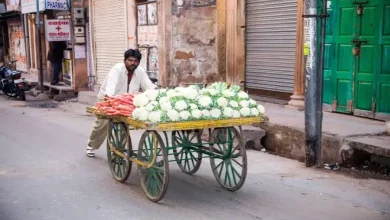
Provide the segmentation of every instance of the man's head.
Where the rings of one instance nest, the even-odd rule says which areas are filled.
[[[142,58],[142,56],[139,50],[128,49],[124,54],[124,62],[127,70],[130,71],[134,71],[139,65]]]

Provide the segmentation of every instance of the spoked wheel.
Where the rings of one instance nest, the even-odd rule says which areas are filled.
[[[145,165],[138,165],[139,176],[141,185],[145,194],[150,201],[156,202],[160,201],[165,195],[167,191],[169,179],[169,170],[168,157],[164,142],[159,134],[155,131],[145,131],[140,140],[137,154],[137,159],[141,162],[145,163]]]
[[[183,172],[187,174],[191,175],[197,172],[200,167],[202,158],[202,153],[194,150],[189,147],[198,147],[202,143],[201,139],[201,135],[199,131],[189,130],[191,131],[172,131],[172,140],[173,146],[177,146],[173,150],[176,161]]]
[[[132,166],[132,162],[128,160],[123,157],[124,155],[131,156],[132,148],[131,139],[129,133],[128,126],[124,123],[115,123],[112,121],[110,121],[108,130],[107,147],[107,154],[109,166],[112,174],[115,180],[122,183],[126,181],[130,175]]]
[[[211,136],[211,140],[210,151],[216,153],[221,154],[223,159],[215,158],[211,157],[210,160],[212,169],[215,177],[219,184],[224,188],[230,191],[235,191],[241,188],[245,181],[247,173],[247,159],[246,150],[240,133],[237,129],[233,127],[227,128],[220,128],[214,129]]]

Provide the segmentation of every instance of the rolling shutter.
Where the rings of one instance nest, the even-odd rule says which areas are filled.
[[[124,0],[94,0],[93,10],[94,32],[96,63],[97,84],[102,84],[110,69],[116,64],[123,61],[123,55],[127,47],[126,39],[127,37],[127,28],[125,20],[125,7]]]
[[[297,0],[247,0],[246,11],[246,20],[247,18],[246,31],[246,87],[250,89],[260,89],[270,91],[274,91],[292,93],[294,84],[295,55],[296,37],[296,32]]]

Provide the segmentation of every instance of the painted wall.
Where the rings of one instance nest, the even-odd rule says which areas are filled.
[[[219,73],[218,68],[217,25],[217,13],[216,0],[172,0],[172,20],[172,42],[169,55],[170,57],[171,67],[169,73],[169,84],[170,86],[188,83],[208,83],[225,80],[225,73]]]

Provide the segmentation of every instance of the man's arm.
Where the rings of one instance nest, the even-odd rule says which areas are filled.
[[[114,66],[110,71],[107,77],[106,93],[105,95],[109,97],[115,96],[117,88],[118,87],[119,79],[120,73],[119,75],[119,70]]]
[[[153,83],[148,76],[145,70],[143,68],[141,69],[140,70],[140,74],[142,74],[141,81],[141,90],[145,91],[148,90],[153,90],[157,88],[158,87],[154,84]]]

